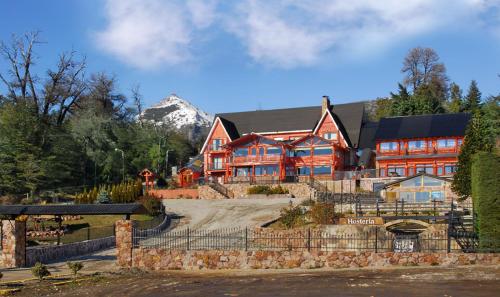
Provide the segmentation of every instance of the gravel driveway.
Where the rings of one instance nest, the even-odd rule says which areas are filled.
[[[236,199],[214,200],[173,199],[163,200],[167,212],[172,212],[182,217],[177,228],[185,228],[210,230],[224,228],[239,228],[260,226],[279,217],[281,209],[288,206],[291,200],[295,206],[307,198],[271,198],[267,199]]]

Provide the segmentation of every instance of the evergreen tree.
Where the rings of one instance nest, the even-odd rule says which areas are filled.
[[[100,204],[107,204],[111,203],[111,200],[109,196],[107,191],[103,190],[102,189],[99,194],[96,202]]]
[[[460,149],[460,153],[458,157],[457,171],[453,178],[452,188],[454,192],[458,194],[459,197],[462,201],[471,195],[471,172],[472,158],[475,153],[482,151],[491,152],[494,146],[494,139],[491,127],[489,127],[488,123],[480,112],[475,112],[468,126],[462,147]]]
[[[481,93],[478,88],[476,80],[472,80],[468,90],[468,92],[465,98],[464,107],[464,111],[471,112],[477,112],[481,104]]]

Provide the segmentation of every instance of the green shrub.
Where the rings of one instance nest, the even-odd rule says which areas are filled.
[[[280,194],[288,194],[289,190],[284,188],[280,185],[277,186],[273,188],[269,187],[271,186],[263,185],[258,185],[250,187],[247,190],[247,194],[251,195],[252,194],[263,194],[267,195]]]
[[[301,206],[297,206],[293,207],[283,208],[281,211],[281,215],[280,220],[283,225],[288,229],[304,224],[305,221],[304,214],[303,210]]]
[[[498,203],[498,197],[500,197],[500,188],[498,182],[500,179],[500,155],[497,153],[479,152],[474,156],[471,171],[472,193],[473,207],[477,220],[476,228],[479,236],[480,245],[479,248],[485,251],[496,251],[500,250],[500,203]]]
[[[308,214],[312,221],[317,224],[334,224],[335,218],[337,217],[335,213],[335,208],[334,204],[330,203],[315,203],[311,208],[309,213]]]
[[[159,214],[161,210],[161,203],[159,200],[152,196],[144,196],[140,201],[143,206],[148,210],[148,212],[151,216],[155,216]]]
[[[76,277],[78,273],[84,266],[82,262],[67,262],[67,264],[68,268],[72,271],[73,275]]]
[[[46,265],[42,264],[41,262],[37,262],[31,269],[32,275],[39,279],[39,281],[42,281],[45,277],[50,275],[51,274],[48,270]]]

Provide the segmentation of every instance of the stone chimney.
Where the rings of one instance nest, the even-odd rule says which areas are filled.
[[[331,104],[330,106],[330,101],[329,97],[325,95],[325,96],[322,97],[322,108],[321,115],[323,115],[328,108],[329,111]]]

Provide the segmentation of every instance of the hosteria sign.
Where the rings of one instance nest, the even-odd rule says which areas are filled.
[[[379,217],[365,217],[361,218],[340,218],[339,223],[339,224],[344,225],[381,225],[385,224],[383,218]]]

